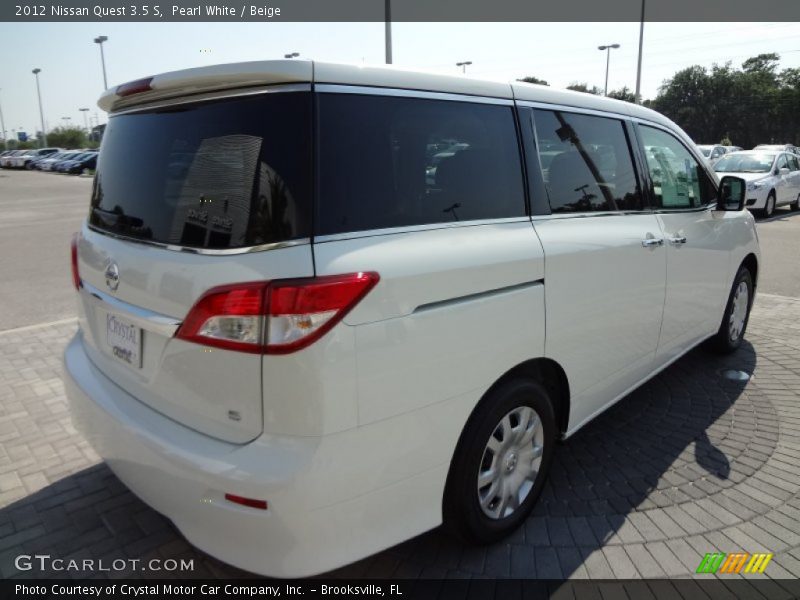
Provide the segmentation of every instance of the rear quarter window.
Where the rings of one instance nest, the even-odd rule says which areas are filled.
[[[318,98],[319,155],[319,184],[316,233],[320,235],[409,226],[525,216],[525,202],[521,159],[512,107],[468,102],[385,96],[321,93]]]

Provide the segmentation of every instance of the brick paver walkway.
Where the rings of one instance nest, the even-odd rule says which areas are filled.
[[[421,577],[474,577],[485,576],[598,578],[691,577],[705,552],[774,552],[765,574],[776,579],[800,576],[800,300],[761,294],[753,311],[746,344],[735,356],[720,358],[698,348],[628,397],[558,448],[548,485],[532,517],[512,538],[491,547],[464,547],[436,530],[337,571],[333,576]],[[60,353],[76,327],[73,321],[0,332],[0,577],[60,575],[52,572],[16,571],[14,556],[41,553],[64,559],[194,558],[193,577],[247,576],[192,548],[168,522],[133,496],[102,463],[71,425],[60,375]],[[730,381],[721,375],[727,369],[742,370],[755,375],[747,382]]]

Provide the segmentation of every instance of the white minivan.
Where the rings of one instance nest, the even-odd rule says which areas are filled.
[[[249,571],[276,576],[303,576],[334,569],[443,524],[464,540],[481,543],[499,539],[525,521],[543,487],[556,444],[702,341],[728,353],[741,345],[756,287],[760,257],[753,217],[744,208],[745,181],[734,177],[717,178],[687,135],[662,115],[631,103],[515,82],[502,83],[400,70],[304,61],[268,61],[205,67],[160,75],[107,90],[98,103],[111,114],[103,140],[88,218],[72,244],[73,277],[79,300],[79,330],[65,351],[66,385],[75,424],[122,481],[156,510],[170,518],[190,542],[215,557]]]

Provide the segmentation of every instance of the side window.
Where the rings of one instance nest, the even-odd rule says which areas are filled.
[[[657,208],[670,209],[681,209],[701,207],[715,200],[716,196],[715,186],[693,156],[677,138],[662,130],[643,125],[639,127]]]
[[[322,93],[318,97],[319,180],[316,231],[318,235],[417,225],[525,216],[524,180],[513,109],[509,106],[401,97]]]
[[[787,161],[788,156],[786,154],[782,154],[778,159],[777,163],[776,164],[776,169],[789,168],[788,159]]]
[[[642,198],[635,173],[623,122],[617,119],[564,112],[536,109],[534,114],[539,156],[552,212],[556,213],[573,212],[642,210]]]
[[[800,159],[798,159],[798,157],[793,155],[789,155],[788,158],[789,164],[789,168],[793,171],[800,171]]]

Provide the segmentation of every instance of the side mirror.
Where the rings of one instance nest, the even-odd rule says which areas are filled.
[[[746,181],[742,178],[730,176],[724,176],[721,181],[718,191],[717,200],[717,210],[732,211],[739,211],[744,210],[746,186]]]
[[[785,167],[783,167],[778,170],[778,174],[781,175],[788,175],[790,171],[789,168]]]

